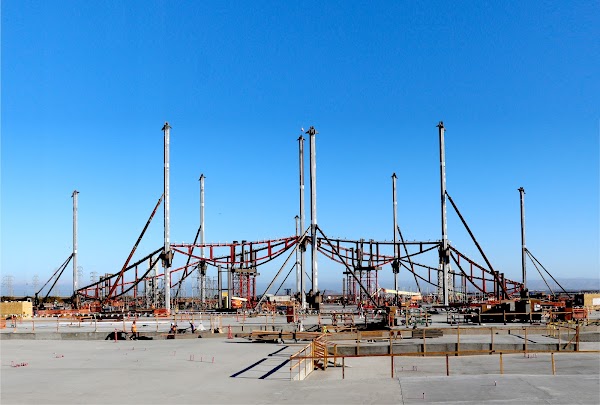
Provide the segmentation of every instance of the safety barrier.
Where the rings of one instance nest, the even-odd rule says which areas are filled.
[[[327,342],[325,339],[326,334],[321,334],[297,352],[290,356],[290,380],[296,380],[301,381],[314,371],[320,361],[324,362],[322,367],[326,368],[327,364],[328,351]]]
[[[556,375],[557,371],[555,357],[555,355],[563,355],[570,354],[579,356],[586,355],[593,355],[596,357],[600,350],[575,352],[537,351],[538,352],[524,354],[520,351],[507,351],[495,352],[487,350],[488,351],[461,351],[429,352],[426,356],[439,359],[433,371],[429,370],[425,371],[421,368],[421,372],[431,375],[443,375],[445,362],[445,376],[451,376],[451,363],[460,361],[460,359],[450,360],[453,357],[480,354],[489,354],[494,356],[498,355],[498,367],[490,370],[490,374],[505,375],[505,356],[523,354],[523,358],[532,359],[539,363],[544,360],[544,355],[549,355],[547,368],[540,367],[536,367],[533,372],[529,369],[528,374],[549,374]],[[337,359],[341,360],[341,378],[345,379],[345,368],[346,359],[374,358],[389,359],[390,365],[390,377],[394,378],[397,372],[396,365],[397,358],[403,358],[403,359],[419,357],[413,353],[393,353],[391,354],[383,354],[337,355]],[[296,354],[293,360],[297,361],[296,365],[307,364],[321,358],[319,355],[313,356],[301,356],[307,351],[301,351]],[[413,373],[418,372],[423,363],[421,362],[405,370],[403,365],[401,372],[408,371]],[[298,374],[292,376],[292,367],[290,376],[292,380],[301,380],[310,374],[310,370],[303,378],[298,378]],[[463,367],[462,370],[468,370],[468,367]],[[470,375],[462,371],[462,375]]]

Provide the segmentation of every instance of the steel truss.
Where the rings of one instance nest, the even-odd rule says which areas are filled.
[[[398,242],[396,251],[393,242],[387,241],[338,239],[321,236],[316,238],[318,251],[325,257],[346,267],[344,272],[348,296],[353,303],[369,301],[373,297],[376,306],[383,304],[380,298],[379,271],[386,271],[385,266],[396,263],[409,274],[425,284],[437,287],[439,268],[427,264],[418,258],[441,247],[441,241],[410,241]],[[184,266],[172,269],[171,274],[181,273],[181,279],[171,282],[171,288],[180,287],[181,282],[196,269],[202,266],[223,267],[232,273],[231,295],[244,298],[252,303],[256,302],[256,279],[259,267],[270,262],[296,246],[301,238],[304,243],[310,243],[310,238],[293,236],[278,239],[248,242],[189,244],[185,243],[170,245],[174,254],[186,256],[188,260]],[[97,282],[82,288],[78,292],[84,299],[105,301],[118,299],[131,292],[129,300],[143,306],[148,306],[147,289],[158,287],[158,283],[164,274],[155,270],[163,249],[158,249],[115,274],[107,274]],[[469,294],[478,293],[490,299],[501,299],[505,290],[509,296],[516,296],[522,289],[522,283],[506,278],[503,273],[495,272],[475,262],[454,247],[450,245],[451,257],[457,269],[450,272],[456,286],[453,301],[463,301]],[[195,253],[203,248],[208,252],[205,258]],[[404,252],[398,258],[394,257],[393,251]],[[125,281],[125,274],[129,274],[129,280]]]

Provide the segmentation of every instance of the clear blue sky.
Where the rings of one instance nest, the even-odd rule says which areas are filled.
[[[298,202],[297,138],[301,127],[317,127],[318,220],[328,236],[392,240],[391,176],[398,173],[399,223],[407,240],[435,240],[440,238],[439,177],[437,122],[442,119],[446,126],[448,192],[454,198],[495,268],[520,280],[519,186],[526,189],[527,246],[556,277],[599,277],[600,2],[595,1],[557,2],[398,2],[355,2],[29,1],[2,1],[2,94],[1,272],[14,277],[14,283],[30,283],[35,273],[43,283],[71,252],[72,190],[79,189],[79,263],[88,282],[90,272],[111,273],[119,270],[162,191],[162,124],[171,122],[171,241],[192,243],[199,221],[199,175],[206,174],[206,241],[271,239],[294,234]],[[458,249],[477,258],[476,250],[449,206],[449,238]],[[138,251],[138,257],[162,246],[162,210]],[[320,286],[340,289],[341,269],[320,258]],[[272,278],[275,268],[261,270],[263,284]],[[64,285],[71,285],[69,268]]]

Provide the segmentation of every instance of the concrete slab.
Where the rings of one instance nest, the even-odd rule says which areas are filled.
[[[445,377],[445,358],[412,357],[395,360],[392,379],[390,358],[347,358],[343,381],[341,367],[315,371],[304,381],[289,381],[289,365],[285,363],[290,354],[303,345],[249,343],[240,339],[183,339],[151,341],[58,341],[4,340],[0,341],[1,359],[0,403],[5,404],[104,404],[113,402],[139,404],[241,403],[246,404],[288,403],[375,404],[400,403],[513,403],[599,404],[600,364],[598,353],[587,354],[561,353],[555,355],[557,376],[551,375],[550,354],[531,357],[504,355],[504,375],[499,374],[498,356],[455,357],[450,359],[451,377]],[[28,363],[23,367],[11,367],[11,363]]]

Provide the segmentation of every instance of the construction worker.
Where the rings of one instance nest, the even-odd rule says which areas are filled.
[[[134,320],[131,327],[131,334],[132,332],[130,339],[133,340],[137,340],[138,336],[139,338],[139,333],[137,330],[137,328],[136,321]]]

